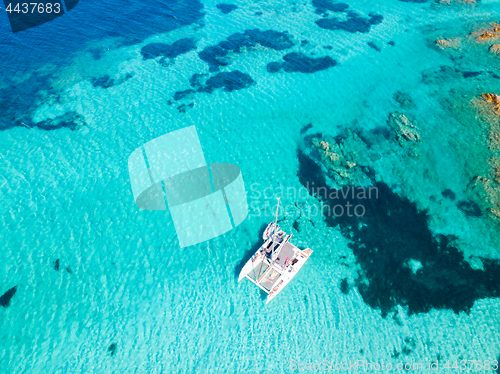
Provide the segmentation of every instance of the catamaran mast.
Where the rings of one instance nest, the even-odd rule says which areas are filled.
[[[272,241],[274,244],[275,239],[277,223],[278,212],[279,210],[280,198],[276,198],[278,199],[277,209],[276,210],[275,217],[274,228]]]

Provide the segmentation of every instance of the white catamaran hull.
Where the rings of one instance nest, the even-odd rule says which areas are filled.
[[[240,272],[238,282],[245,278],[249,279],[253,283],[257,285],[261,289],[268,294],[266,304],[268,303],[282,291],[294,277],[309,258],[313,251],[309,248],[301,250],[293,246],[295,249],[294,255],[288,260],[290,260],[284,268],[281,268],[274,263],[267,257],[266,258],[264,248],[269,243],[269,239],[246,263]],[[265,288],[263,284],[264,279],[273,271],[280,275],[275,285],[270,290]],[[263,261],[268,268],[263,273],[259,273],[263,266]],[[254,279],[249,275],[253,274],[254,276],[257,271],[258,277]]]
[[[309,258],[313,251],[309,248],[301,250],[290,242],[292,235],[287,235],[284,231],[280,230],[280,226],[277,224],[279,205],[279,198],[275,216],[275,220],[268,225],[263,234],[264,243],[247,262],[240,272],[238,282],[246,278],[259,287],[263,291],[268,294],[266,304],[268,303],[280,293],[298,272]]]
[[[240,272],[238,282],[239,282],[243,279],[249,274],[254,271],[260,267],[264,257],[261,253],[257,252],[244,266]]]
[[[266,301],[266,305],[268,303],[282,291],[298,272],[309,258],[313,251],[309,248],[301,251],[297,254],[297,261],[290,269],[285,271],[283,275],[280,278],[279,282],[272,289],[269,293]]]

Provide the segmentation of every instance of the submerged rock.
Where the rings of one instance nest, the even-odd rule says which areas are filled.
[[[16,292],[17,290],[17,286],[14,286],[6,292],[1,296],[0,297],[0,306],[5,307],[5,308],[9,306],[12,298]]]
[[[500,55],[500,44],[494,44],[490,46],[489,51],[493,53],[498,54]]]
[[[492,179],[482,176],[474,176],[466,187],[474,198],[474,201],[470,200],[473,210],[471,211],[467,209],[469,207],[462,205],[457,206],[465,213],[474,213],[479,215],[479,212],[486,212],[490,213],[492,218],[497,222],[500,223],[500,178],[497,179]],[[500,171],[497,165],[496,172],[499,177],[500,177]],[[494,164],[494,159],[489,161]]]
[[[393,96],[394,100],[398,102],[404,110],[405,109],[413,109],[416,107],[411,98],[411,96],[407,93],[401,91],[397,91]]]
[[[346,12],[349,7],[349,5],[345,3],[335,3],[331,0],[312,0],[312,4],[316,9],[316,13],[319,14],[327,14],[328,12],[329,11],[342,13],[340,12]]]
[[[445,39],[440,39],[435,42],[438,47],[445,48],[452,48],[456,49],[460,48],[460,39],[458,38],[443,38]]]
[[[208,46],[198,53],[199,57],[209,65],[209,70],[212,72],[218,71],[220,67],[230,65],[232,61],[232,54],[237,53],[241,53],[252,50],[260,46],[266,48],[277,50],[285,50],[291,48],[294,44],[290,35],[286,32],[280,32],[273,30],[248,29],[241,33],[237,33],[230,35],[227,39],[222,41],[216,45]]]
[[[406,115],[399,112],[394,112],[389,115],[388,124],[395,132],[398,139],[401,145],[403,145],[401,142],[402,139],[412,142],[416,142],[420,141],[420,136],[418,127],[413,123],[415,122],[410,120]]]
[[[460,210],[466,215],[470,217],[479,217],[483,214],[482,213],[480,206],[475,202],[470,200],[466,200],[464,201],[460,201],[457,205]]]
[[[379,52],[381,52],[381,49],[376,43],[372,42],[368,42],[367,45],[373,49]]]
[[[429,227],[429,213],[418,209],[416,204],[391,189],[387,184],[378,181],[374,186],[377,192],[376,196],[359,198],[348,194],[325,200],[324,204],[330,207],[344,205],[348,202],[353,206],[360,204],[365,207],[363,215],[325,216],[325,222],[332,227],[338,227],[344,237],[349,238],[349,247],[353,252],[359,266],[358,277],[355,284],[364,301],[370,306],[381,311],[383,317],[398,310],[398,304],[410,315],[429,312],[433,309],[449,309],[458,314],[462,311],[469,312],[477,299],[500,297],[500,280],[497,275],[500,271],[500,261],[481,259],[484,265],[482,269],[472,268],[457,245],[456,237],[434,234]],[[320,167],[304,154],[298,151],[299,169],[297,174],[300,182],[313,197],[318,188],[330,189]],[[414,345],[411,340],[405,338],[405,346],[412,350]]]
[[[250,75],[241,72],[237,70],[229,72],[222,72],[208,79],[204,88],[199,90],[200,91],[211,93],[215,88],[222,88],[228,92],[247,88],[254,84],[255,82]]]
[[[216,7],[218,9],[224,14],[228,14],[238,8],[236,5],[232,4],[220,3],[222,4],[217,4]]]
[[[484,30],[477,33],[472,33],[472,35],[477,35],[476,40],[476,41],[481,42],[486,41],[497,38],[500,38],[500,24],[493,24],[490,29]]]
[[[141,54],[144,60],[153,59],[157,57],[162,56],[167,58],[174,59],[178,56],[186,53],[196,49],[196,45],[192,39],[185,38],[176,41],[172,44],[156,43],[151,43],[145,46],[141,50]]]
[[[135,75],[131,73],[127,73],[125,76],[118,78],[112,78],[108,75],[105,75],[99,78],[92,78],[90,81],[94,88],[95,87],[100,87],[104,89],[105,89],[121,84],[130,79]]]
[[[481,96],[485,101],[494,105],[494,111],[500,114],[500,95],[491,93],[483,93]]]
[[[76,130],[81,127],[86,125],[85,119],[78,112],[70,111],[58,117],[49,119],[39,122],[30,124],[29,128],[30,127],[36,127],[42,130],[52,130],[64,128],[68,128],[71,130]]]
[[[345,135],[338,136],[334,138],[330,136],[325,136],[321,138],[315,137],[311,139],[311,149],[316,152],[321,163],[325,166],[328,171],[328,175],[333,179],[338,186],[342,187],[348,185],[364,185],[371,181],[369,174],[369,168],[361,165],[365,163],[367,149],[366,145],[358,135],[352,131],[348,131]]]
[[[500,34],[495,32],[489,31],[487,31],[478,36],[477,40],[480,41],[482,41],[487,40],[492,38],[496,38],[500,37]]]
[[[204,93],[211,94],[218,89],[222,89],[227,92],[230,92],[247,88],[256,83],[251,76],[238,70],[227,72],[220,72],[206,79],[207,74],[196,74],[191,77],[190,82],[191,86],[198,87],[197,89],[188,89],[175,92],[173,99],[177,101],[187,99],[192,99],[196,93]],[[176,108],[181,112],[185,112],[188,107],[192,108],[195,103],[190,103],[189,105],[183,104]]]
[[[117,350],[117,345],[116,343],[112,343],[108,348],[108,352],[110,352],[110,355],[113,356],[114,356]]]
[[[313,73],[333,67],[337,65],[337,62],[329,56],[314,58],[309,57],[302,53],[293,52],[283,56],[284,62],[281,63],[277,62],[272,62],[267,65],[267,71],[271,73],[275,73],[283,69],[287,72]]]
[[[342,293],[347,295],[349,293],[350,287],[347,278],[343,278],[339,286],[340,289]]]
[[[316,21],[315,22],[318,26],[324,29],[333,30],[343,30],[352,33],[360,32],[361,33],[368,33],[371,27],[380,24],[383,20],[383,16],[379,14],[370,14],[368,18],[364,17],[353,11],[349,11],[346,20],[334,17],[332,18],[323,18]]]

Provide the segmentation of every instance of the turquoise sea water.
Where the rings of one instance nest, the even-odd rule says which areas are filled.
[[[471,200],[467,187],[472,177],[488,173],[490,153],[484,124],[471,101],[483,92],[500,92],[500,59],[467,35],[498,20],[500,4],[491,0],[473,4],[349,1],[349,8],[367,20],[373,12],[383,16],[381,23],[369,25],[367,32],[323,29],[314,22],[322,18],[350,19],[347,13],[329,11],[327,18],[317,13],[311,1],[233,2],[238,8],[224,15],[213,2],[107,3],[83,0],[65,16],[33,29],[12,35],[4,12],[0,18],[1,57],[0,90],[0,281],[0,295],[16,287],[9,304],[0,308],[0,372],[9,373],[295,373],[289,362],[346,362],[357,360],[391,364],[456,360],[497,360],[500,354],[498,330],[500,318],[499,274],[488,269],[500,260],[498,227],[485,215],[466,214],[458,202]],[[474,280],[463,269],[464,263],[490,279],[475,288],[472,308],[459,304],[458,310],[431,300],[419,310],[411,292],[386,296],[395,305],[388,311],[373,300],[386,300],[374,281],[397,270],[389,261],[365,265],[366,256],[357,251],[355,233],[351,237],[320,215],[299,215],[295,209],[281,215],[283,229],[293,232],[295,245],[313,248],[314,254],[290,285],[270,305],[251,282],[237,282],[237,273],[259,241],[261,228],[272,219],[276,195],[288,206],[318,207],[321,203],[314,196],[293,194],[303,188],[304,164],[298,154],[312,155],[308,134],[337,135],[348,129],[365,136],[374,182],[384,182],[392,192],[428,214],[427,229],[434,235],[453,236],[465,263],[450,255],[437,257],[446,267],[436,279],[450,279],[458,285],[442,292],[454,300],[466,299]],[[128,155],[140,145],[163,134],[195,124],[207,162],[228,162],[240,166],[247,191],[250,210],[248,219],[230,233],[181,250],[169,212],[139,210],[134,203],[127,167]],[[255,83],[240,89],[215,89],[210,93],[200,91],[175,101],[175,93],[192,88],[188,80],[195,74],[217,75],[198,53],[248,29],[286,31],[294,45],[284,50],[260,45],[228,53],[229,65],[217,67],[223,72],[239,71],[250,76]],[[396,111],[410,113],[418,122],[421,140],[415,155],[376,131],[387,128],[388,114]],[[269,72],[266,66],[295,51],[313,58],[330,56],[338,65],[312,73],[285,71]],[[152,43],[169,43],[191,38],[197,47],[174,58],[144,58],[141,50]],[[460,50],[439,50],[434,43],[435,39],[462,37]],[[427,244],[418,234],[411,238],[416,260],[428,267],[422,250]],[[405,110],[393,97],[398,90],[410,94],[413,105]],[[431,293],[441,288],[431,279],[417,284]],[[375,217],[380,221],[405,209],[401,207]],[[394,226],[393,234],[405,238],[405,227]],[[445,190],[453,191],[455,199],[442,198]],[[373,299],[362,285],[370,282]],[[358,248],[371,247],[368,239]],[[280,195],[281,186],[292,192]],[[345,278],[348,290],[339,287]],[[460,372],[441,368],[437,372]],[[462,72],[480,72],[475,77]]]

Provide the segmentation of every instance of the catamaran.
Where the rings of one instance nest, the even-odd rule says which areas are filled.
[[[275,220],[268,225],[263,234],[264,243],[248,261],[240,272],[238,282],[245,278],[249,279],[253,283],[268,294],[266,304],[279,294],[298,272],[309,258],[313,251],[309,248],[301,250],[290,242],[292,234],[288,235],[283,231],[277,223],[277,219],[279,206],[279,199],[276,211]]]

